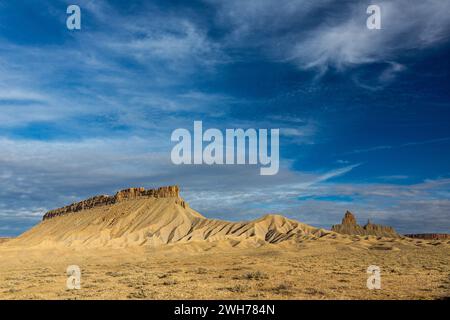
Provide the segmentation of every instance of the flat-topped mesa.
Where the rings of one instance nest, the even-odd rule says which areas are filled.
[[[147,190],[143,187],[135,188],[130,188],[119,191],[113,196],[105,195],[94,196],[94,197],[60,208],[48,211],[43,217],[43,220],[49,219],[57,216],[89,209],[96,207],[115,204],[124,201],[145,198],[171,198],[169,197],[177,198],[177,202],[185,209],[187,205],[184,200],[179,197],[179,186],[166,186],[161,188]]]
[[[145,197],[163,198],[174,197],[179,198],[179,186],[167,186],[165,187],[161,187],[157,189],[151,189],[147,190],[143,187],[137,188],[131,188],[122,190],[116,193],[113,198],[118,202],[125,200],[135,199]]]

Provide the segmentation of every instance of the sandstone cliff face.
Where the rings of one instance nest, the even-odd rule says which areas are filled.
[[[331,226],[333,231],[343,234],[358,235],[369,235],[385,237],[393,237],[395,238],[400,237],[392,227],[374,224],[369,221],[366,225],[362,226],[358,225],[355,217],[351,212],[347,211],[345,214],[341,224]]]
[[[184,200],[179,197],[179,186],[167,186],[165,187],[161,187],[157,189],[151,189],[147,190],[144,188],[131,188],[122,190],[118,192],[113,196],[103,195],[96,196],[67,206],[49,211],[44,215],[43,220],[66,214],[80,211],[90,209],[101,206],[116,204],[124,201],[142,198],[167,198],[171,197],[179,199],[179,204],[184,208],[186,208],[186,204]]]
[[[433,233],[429,233],[427,234],[406,234],[405,236],[410,238],[414,238],[428,240],[446,240],[450,239],[450,234],[443,234]]]
[[[349,211],[346,211],[346,212],[342,221],[342,225],[356,226],[357,224],[355,216]]]

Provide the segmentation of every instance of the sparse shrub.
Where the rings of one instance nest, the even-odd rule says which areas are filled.
[[[119,277],[124,275],[123,273],[119,272],[106,272],[106,275],[114,277]]]
[[[175,285],[179,283],[175,280],[167,280],[163,282],[163,285],[168,286]]]
[[[182,270],[179,269],[174,269],[167,272],[170,274],[178,273]]]
[[[307,294],[312,295],[322,295],[326,294],[324,292],[314,288],[307,288],[303,291]]]
[[[244,279],[249,280],[261,280],[266,279],[268,278],[267,274],[264,273],[260,271],[256,271],[252,272],[249,272],[244,274],[243,277]]]
[[[199,267],[201,268],[197,268],[195,272],[197,274],[207,274],[208,270],[205,268]]]
[[[293,288],[295,286],[291,285],[293,284],[288,282],[285,282],[281,283],[272,289],[275,293],[280,294],[286,294],[290,292]]]
[[[142,289],[140,289],[128,295],[128,298],[133,299],[144,299],[148,297],[149,296],[147,292]]]
[[[237,293],[243,293],[247,291],[248,289],[248,287],[240,284],[237,284],[233,286],[228,288],[227,289],[232,292]]]

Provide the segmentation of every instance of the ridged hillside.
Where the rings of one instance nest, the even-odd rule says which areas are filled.
[[[134,246],[158,246],[167,244],[199,241],[204,242],[225,241],[233,246],[246,244],[257,246],[269,243],[273,244],[288,241],[296,241],[300,239],[320,237],[327,232],[278,215],[268,215],[256,220],[243,222],[231,222],[206,218],[199,213],[189,207],[179,195],[179,190],[177,186],[170,186],[152,190],[146,190],[142,188],[134,188],[121,191],[112,196],[98,196],[58,209],[47,212],[44,216],[43,221],[36,226],[10,242],[10,245],[45,246],[98,247],[111,246],[115,247]]]

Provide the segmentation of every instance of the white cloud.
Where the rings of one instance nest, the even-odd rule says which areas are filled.
[[[104,1],[80,1],[85,17],[91,19],[89,23],[97,24],[99,28],[84,30],[70,35],[62,45],[49,45],[41,46],[11,43],[5,39],[0,38],[0,127],[25,126],[31,122],[64,123],[66,131],[76,131],[79,124],[75,118],[103,117],[115,125],[148,130],[154,115],[161,117],[166,113],[189,110],[193,112],[216,113],[217,106],[225,111],[226,98],[211,103],[219,94],[202,92],[196,88],[196,96],[185,84],[193,74],[212,72],[217,64],[226,63],[227,59],[220,46],[207,36],[208,30],[197,25],[195,18],[185,12],[174,13],[162,11],[147,3],[141,12],[136,11],[132,18]],[[57,7],[62,4],[47,3],[47,10],[58,20],[64,19]],[[174,120],[174,115],[168,115],[167,119]]]
[[[377,77],[379,83],[367,87],[378,87],[393,79],[394,75],[406,68],[395,60],[410,50],[420,50],[446,42],[450,31],[450,20],[447,15],[450,10],[450,2],[437,0],[415,1],[413,5],[409,0],[388,1],[381,0],[376,3],[381,7],[382,30],[368,30],[366,24],[368,3],[364,1],[353,1],[349,2],[292,0],[280,2],[267,0],[259,1],[248,1],[232,0],[227,2],[207,1],[214,3],[218,9],[217,21],[230,29],[229,46],[248,47],[255,46],[264,50],[275,59],[293,62],[301,69],[313,69],[322,73],[331,68],[342,70],[369,63],[386,63],[386,69]]]

